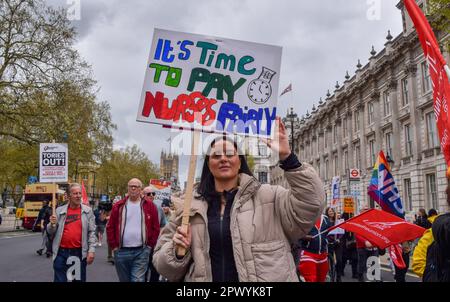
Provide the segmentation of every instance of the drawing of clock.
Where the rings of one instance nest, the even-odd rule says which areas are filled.
[[[260,105],[266,103],[269,99],[272,93],[272,88],[270,82],[273,77],[276,73],[268,68],[263,67],[262,71],[259,77],[253,80],[249,83],[247,93],[250,100],[256,104]]]

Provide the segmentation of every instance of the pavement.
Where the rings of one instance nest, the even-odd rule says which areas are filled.
[[[22,220],[16,220],[15,215],[11,214],[5,215],[2,211],[2,223],[0,226],[0,233],[7,232],[13,232],[24,228],[20,227],[22,226]]]
[[[53,276],[52,258],[46,258],[45,254],[41,256],[36,254],[36,250],[40,247],[42,240],[41,233],[35,233],[28,231],[0,233],[0,282],[53,282]],[[96,257],[93,264],[87,267],[87,282],[118,282],[118,280],[114,265],[107,262],[107,247],[104,241],[102,246],[97,248],[96,253]]]

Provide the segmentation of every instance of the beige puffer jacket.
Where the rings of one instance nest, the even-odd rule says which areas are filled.
[[[262,281],[267,282],[290,281],[298,281],[290,243],[295,242],[309,232],[317,218],[322,212],[325,200],[323,185],[316,172],[310,165],[303,163],[300,168],[285,172],[285,176],[291,187],[291,191],[280,186],[262,185],[254,178],[244,174],[239,174],[239,187],[231,211],[230,224],[234,256],[240,282],[251,282]],[[193,199],[191,206],[190,220],[192,237],[190,248],[184,258],[178,260],[175,254],[175,246],[172,239],[177,227],[181,225],[182,209],[178,210],[163,230],[158,241],[153,257],[153,263],[158,272],[170,281],[212,281],[212,276],[209,249],[210,243],[207,224],[207,202],[200,199]]]

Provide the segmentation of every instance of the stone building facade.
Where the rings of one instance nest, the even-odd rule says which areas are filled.
[[[340,195],[350,195],[349,169],[356,168],[362,173],[358,185],[360,193],[358,203],[359,207],[368,205],[373,207],[374,203],[367,194],[367,189],[379,151],[383,150],[389,158],[393,175],[408,216],[412,218],[419,208],[434,208],[440,212],[448,211],[445,191],[447,184],[446,173],[446,164],[440,148],[433,106],[432,88],[426,60],[411,20],[401,2],[396,6],[402,11],[403,23],[403,32],[394,38],[388,33],[384,49],[377,53],[372,46],[368,64],[362,66],[359,60],[355,74],[351,77],[347,72],[343,85],[336,84],[334,94],[328,93],[325,101],[319,101],[318,107],[313,106],[312,111],[298,121],[294,133],[294,149],[301,161],[309,163],[315,167],[324,183],[328,205],[331,200],[331,181],[334,176],[340,176]],[[280,170],[274,164],[271,168],[272,184],[287,185]],[[441,45],[448,45],[449,33],[436,33]],[[447,47],[441,47],[448,63],[450,55],[444,51]],[[426,2],[419,0],[417,4],[426,9]]]

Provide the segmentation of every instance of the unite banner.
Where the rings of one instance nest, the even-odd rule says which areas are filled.
[[[145,77],[136,121],[159,124],[168,127],[208,132],[237,134],[268,137],[272,135],[275,124],[282,51],[282,47],[228,39],[159,29],[155,29],[151,49],[146,68]]]
[[[40,146],[39,163],[40,161],[39,170],[39,182],[44,183],[64,183],[68,181],[68,148],[67,144],[51,143],[41,143]]]

